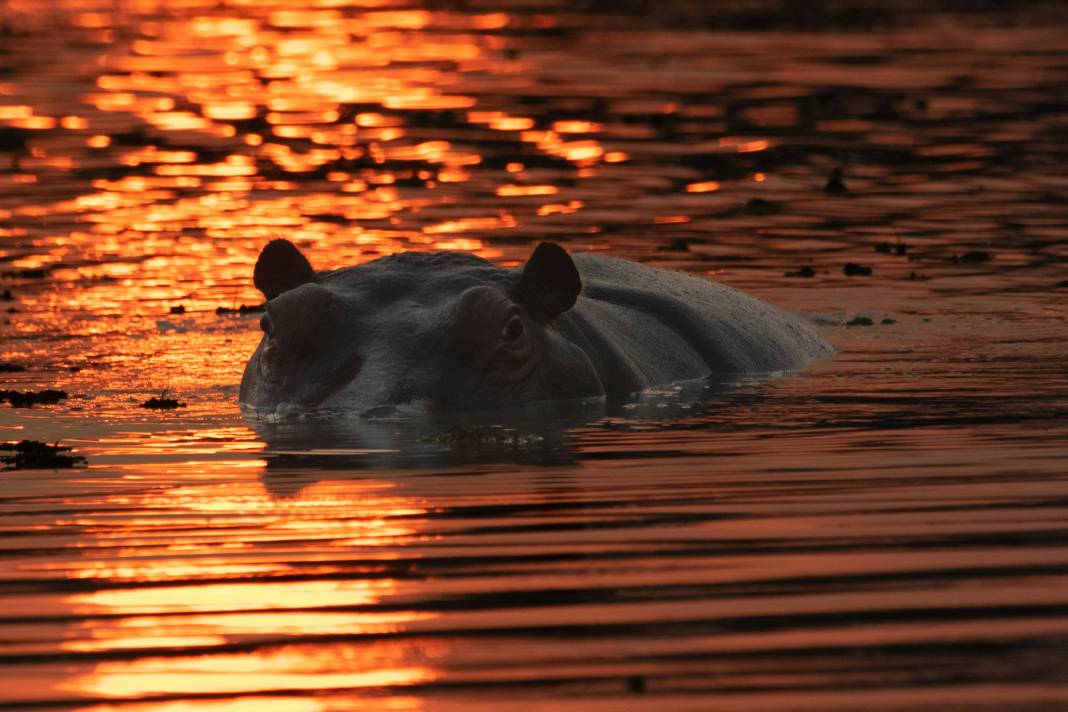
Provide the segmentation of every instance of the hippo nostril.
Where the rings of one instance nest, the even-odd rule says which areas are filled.
[[[273,331],[273,326],[269,315],[265,313],[260,319],[259,324],[261,329],[266,335],[271,336]]]

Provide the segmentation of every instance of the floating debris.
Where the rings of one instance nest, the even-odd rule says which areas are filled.
[[[897,323],[895,319],[888,317],[886,317],[881,320],[881,324],[886,325],[894,324]]]
[[[169,311],[169,314],[177,315],[186,314],[186,307],[183,305],[178,305],[176,306],[172,306]]]
[[[31,131],[12,127],[0,127],[0,150],[5,151],[10,151],[21,150],[25,148],[28,137],[31,135]]]
[[[761,198],[754,197],[747,201],[745,205],[745,210],[751,214],[766,215],[776,213],[780,211],[780,207],[777,203]]]
[[[878,253],[887,254],[894,254],[900,256],[906,255],[908,249],[906,244],[902,242],[893,243],[885,242],[879,242],[874,245],[874,251]]]
[[[240,314],[259,313],[265,311],[265,304],[261,304],[259,305],[241,305],[235,308],[221,306],[216,308],[215,312],[217,315]]]
[[[23,372],[27,370],[25,367],[17,363],[0,361],[0,373],[6,373]]]
[[[870,267],[851,262],[847,262],[843,269],[844,274],[848,276],[870,276],[874,270]]]
[[[684,238],[676,238],[671,240],[668,244],[660,248],[660,251],[669,252],[688,252],[690,249],[688,240]]]
[[[182,407],[186,407],[186,403],[181,402],[176,399],[166,397],[168,392],[165,390],[159,394],[142,403],[141,407],[149,409],[168,410],[173,410]]]
[[[844,324],[848,327],[863,326],[870,326],[874,325],[874,320],[869,317],[859,315]]]
[[[0,301],[13,301],[14,299],[13,293],[8,289],[0,293]]]
[[[14,408],[29,408],[35,405],[53,405],[69,396],[65,391],[51,389],[47,389],[38,392],[5,390],[0,390],[0,403],[7,402]]]
[[[3,278],[18,279],[42,279],[49,276],[49,269],[38,268],[36,269],[25,269],[5,272],[2,274]]]
[[[810,278],[815,276],[815,270],[809,266],[804,266],[793,272],[786,272],[783,276],[790,277],[797,277]]]
[[[983,251],[970,251],[960,255],[955,255],[951,258],[953,263],[966,263],[973,264],[980,263],[992,260],[993,256],[991,253]]]
[[[0,443],[0,451],[12,452],[12,455],[0,455],[0,462],[6,466],[1,469],[7,471],[33,469],[68,469],[87,462],[83,456],[63,454],[72,450],[70,447],[60,446],[56,443],[51,445],[37,441],[23,440],[18,442],[12,442]]]
[[[852,194],[848,187],[844,183],[842,169],[836,168],[827,182],[825,186],[825,193],[832,195],[850,195]]]

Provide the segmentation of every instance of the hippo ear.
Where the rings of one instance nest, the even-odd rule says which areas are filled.
[[[315,273],[306,257],[290,241],[283,239],[275,239],[268,243],[261,252],[255,266],[253,278],[254,284],[269,301],[284,292],[316,279]]]
[[[537,246],[524,266],[519,281],[512,291],[511,297],[536,318],[550,319],[568,310],[574,305],[581,290],[581,279],[577,269],[570,255],[556,243],[542,243]]]

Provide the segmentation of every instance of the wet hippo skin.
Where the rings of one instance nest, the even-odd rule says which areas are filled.
[[[777,372],[800,369],[811,359],[830,357],[834,348],[803,319],[726,286],[695,277],[596,254],[571,255],[552,242],[539,244],[522,268],[507,270],[466,252],[401,253],[354,267],[318,273],[291,242],[275,239],[262,250],[254,271],[254,282],[268,300],[261,324],[265,336],[246,366],[240,389],[241,404],[262,415],[290,409],[326,408],[360,412],[407,403],[420,403],[432,408],[486,408],[545,400],[627,394],[658,385],[716,375]]]

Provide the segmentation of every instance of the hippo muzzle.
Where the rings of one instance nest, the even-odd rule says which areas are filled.
[[[284,402],[308,409],[317,407],[333,393],[341,389],[358,375],[363,361],[359,354],[338,340],[334,323],[338,316],[334,296],[320,284],[311,282],[302,284],[269,300],[259,323],[265,337],[248,365],[241,387],[241,401],[256,406],[271,406]]]

